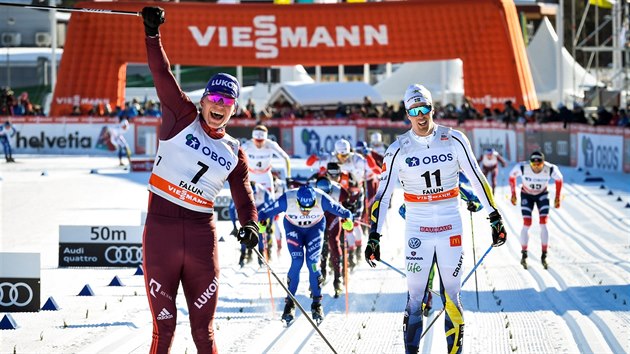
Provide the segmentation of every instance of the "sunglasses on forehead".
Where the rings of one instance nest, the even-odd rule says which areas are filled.
[[[421,106],[409,109],[407,111],[410,116],[417,116],[421,114],[424,115],[428,114],[432,110],[432,106],[428,105],[424,106]]]
[[[216,94],[213,93],[206,95],[206,98],[211,102],[219,104],[228,105],[228,106],[233,105],[236,101],[236,99],[228,97],[226,97],[220,94]]]

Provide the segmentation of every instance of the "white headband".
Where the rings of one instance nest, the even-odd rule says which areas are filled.
[[[252,137],[253,139],[262,140],[267,139],[268,134],[266,131],[260,130],[253,130],[252,133]]]

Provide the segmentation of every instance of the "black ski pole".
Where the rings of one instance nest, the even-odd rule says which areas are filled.
[[[398,273],[405,278],[406,278],[406,274],[387,262],[383,260],[379,260],[379,262],[380,262],[388,267]],[[438,292],[432,289],[429,289],[430,292],[437,296],[441,296],[442,295]]]
[[[54,10],[68,12],[74,12],[97,13],[101,14],[122,15],[141,16],[140,12],[113,10],[106,9],[84,8],[59,7],[44,5],[21,4],[15,3],[10,3],[0,2],[0,6],[5,6],[26,8],[37,9],[50,10]]]
[[[289,290],[273,270],[263,256],[255,246],[253,250],[262,261],[274,277],[282,287],[288,295],[294,302],[313,327],[328,346],[333,353],[337,354],[337,352],[331,344],[310,317],[302,306],[292,294]]]
[[[476,254],[475,256],[476,250],[474,238],[474,234],[473,217],[472,211],[470,211],[471,232],[472,237],[473,255],[473,259],[476,264]],[[475,286],[476,300],[478,311],[479,309],[479,298],[478,289],[477,274],[475,271]]]

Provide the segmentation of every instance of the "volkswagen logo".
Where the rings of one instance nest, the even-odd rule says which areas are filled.
[[[417,238],[413,237],[415,238],[410,238],[408,242],[409,247],[413,249],[417,249],[421,245],[421,241]]]
[[[23,282],[13,283],[6,282],[2,282],[0,285],[0,306],[6,307],[11,306],[23,307],[29,304],[33,298],[33,291],[29,285]]]
[[[134,264],[142,263],[142,248],[137,246],[111,246],[106,249],[105,254],[105,258],[109,263],[116,264],[118,263],[123,264],[129,263]]]

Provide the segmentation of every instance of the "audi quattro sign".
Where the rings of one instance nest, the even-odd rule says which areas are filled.
[[[37,312],[40,308],[40,253],[14,253],[0,252],[0,312]]]
[[[133,267],[142,264],[142,238],[143,226],[69,226],[60,226],[59,233],[59,267]]]

